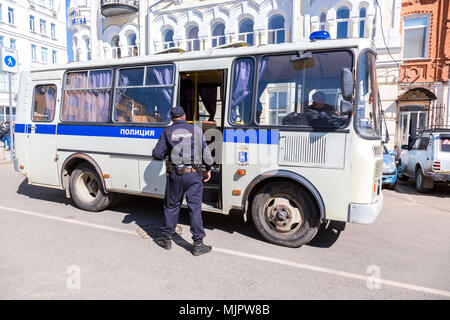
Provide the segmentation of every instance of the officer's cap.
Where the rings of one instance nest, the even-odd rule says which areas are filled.
[[[176,107],[171,110],[173,111],[170,111],[170,113],[172,117],[172,119],[175,118],[179,118],[183,116],[184,116],[184,111],[182,107],[178,106],[176,106]]]

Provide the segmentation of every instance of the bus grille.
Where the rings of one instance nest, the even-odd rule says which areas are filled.
[[[375,175],[375,180],[377,180],[381,178],[382,177],[383,167],[383,160],[378,160],[375,165],[375,172],[374,177]]]
[[[325,164],[326,137],[314,136],[310,137],[306,136],[286,136],[285,140],[285,144],[284,163],[294,163],[317,164]]]

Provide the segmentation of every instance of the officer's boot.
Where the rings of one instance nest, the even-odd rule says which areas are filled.
[[[172,243],[170,238],[166,236],[163,236],[162,238],[157,241],[157,244],[163,248],[167,250],[170,250],[172,247]]]
[[[202,254],[209,253],[212,249],[212,247],[204,244],[202,239],[198,240],[194,240],[194,245],[192,254],[195,256],[198,256]]]

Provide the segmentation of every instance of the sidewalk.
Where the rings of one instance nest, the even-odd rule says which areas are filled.
[[[0,147],[1,148],[0,151],[0,164],[6,163],[10,163],[10,151],[4,151],[4,149]]]

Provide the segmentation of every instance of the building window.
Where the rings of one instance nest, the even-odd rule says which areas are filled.
[[[284,18],[281,14],[277,14],[273,16],[269,19],[268,43],[283,43],[285,40]]]
[[[119,58],[121,57],[120,40],[119,36],[117,35],[113,37],[111,41],[112,55],[113,58]]]
[[[30,16],[30,31],[35,31],[36,29],[36,27],[34,21],[34,16]]]
[[[15,24],[14,19],[14,9],[9,7],[8,8],[8,20],[9,24]]]
[[[43,6],[45,6],[45,0],[39,0],[39,4]]]
[[[199,30],[197,26],[192,26],[188,29],[187,34],[187,39],[188,37],[187,46],[187,51],[199,51],[200,49],[200,42],[198,38],[198,34]]]
[[[31,45],[31,57],[32,61],[37,61],[37,49],[36,45],[32,44]]]
[[[324,12],[323,11],[320,15],[320,21],[319,26],[320,24],[320,29],[321,31],[325,31],[326,29],[327,14]]]
[[[360,9],[359,14],[359,37],[361,38],[365,37],[365,24],[366,12],[366,8],[364,7]]]
[[[54,40],[56,37],[56,28],[55,24],[51,23],[51,36]]]
[[[0,47],[3,47],[4,45],[4,37],[2,36],[0,36]]]
[[[336,15],[337,25],[337,38],[348,38],[349,28],[349,14],[350,12],[348,8],[344,6],[345,7],[340,7],[337,11],[337,17]]]
[[[46,21],[42,19],[40,19],[40,33],[42,34],[46,34]]]
[[[15,50],[16,48],[16,40],[11,38],[10,41],[10,49],[11,49]]]
[[[166,30],[163,34],[163,48],[166,49],[173,47],[174,47],[174,45],[173,38],[174,34],[173,30],[169,29],[170,30]]]
[[[241,41],[245,41],[248,45],[253,46],[254,44],[254,24],[252,20],[248,18],[242,20],[239,24],[239,33],[238,40]]]
[[[3,19],[2,9],[2,5],[0,2],[0,21],[4,20]]]
[[[128,44],[128,56],[138,56],[138,48],[136,44],[136,33],[135,35],[134,33],[130,35],[127,40]]]
[[[404,31],[403,54],[403,58],[426,58],[427,54],[428,17],[414,17],[412,18],[404,18]]]
[[[57,52],[56,50],[52,50],[52,62],[53,64],[57,64]]]
[[[41,48],[41,62],[43,63],[47,63],[48,59],[47,61],[47,57],[48,49],[46,48]]]
[[[90,44],[90,40],[91,39],[87,38],[86,37],[85,42],[87,53],[87,60],[91,60],[91,53]]]
[[[49,8],[53,9],[54,7],[54,0],[49,0]]]
[[[225,44],[226,40],[224,33],[225,31],[225,25],[222,23],[216,23],[212,28],[212,47],[216,47]]]

